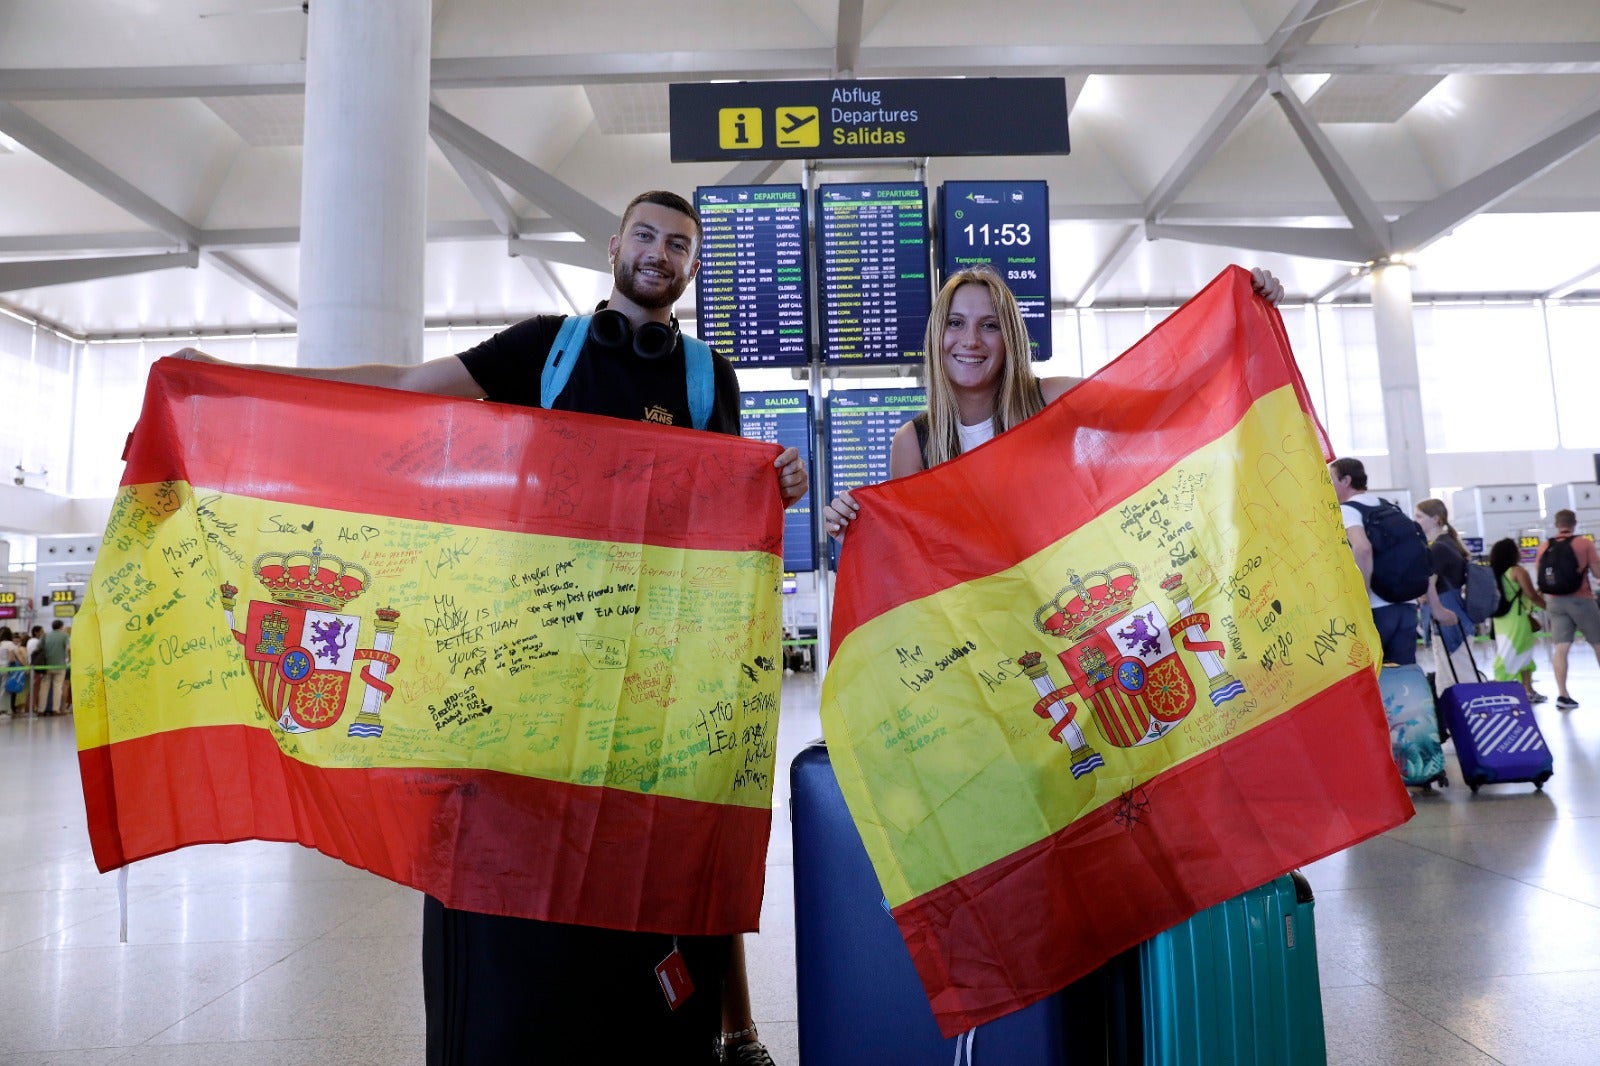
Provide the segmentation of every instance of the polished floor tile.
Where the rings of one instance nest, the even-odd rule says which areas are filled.
[[[422,1061],[419,895],[295,845],[256,842],[190,848],[133,865],[129,879],[128,943],[121,943],[115,875],[95,871],[88,849],[70,720],[46,719],[0,724],[0,1066],[388,1066]],[[1575,655],[1571,688],[1585,706],[1566,714],[1543,704],[1536,713],[1556,758],[1556,774],[1541,793],[1526,785],[1487,786],[1475,794],[1458,784],[1414,795],[1418,814],[1405,826],[1305,868],[1316,894],[1317,937],[1330,1061],[1335,1066],[1512,1066],[1600,1062],[1600,670],[1587,655]],[[761,931],[747,938],[752,1005],[763,1038],[780,1066],[799,1066],[788,764],[819,732],[817,680],[809,672],[786,680]],[[1552,692],[1547,657],[1540,657],[1540,681]]]

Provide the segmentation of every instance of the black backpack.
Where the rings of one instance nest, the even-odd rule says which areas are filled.
[[[1420,526],[1391,501],[1380,498],[1379,504],[1370,505],[1346,501],[1362,515],[1363,529],[1372,547],[1373,557],[1370,585],[1373,592],[1391,604],[1414,600],[1427,592],[1432,566],[1428,545]]]
[[[1578,591],[1584,581],[1584,574],[1579,565],[1569,537],[1548,539],[1538,565],[1539,570],[1537,584],[1540,591],[1547,594],[1570,595]]]
[[[1505,596],[1503,581],[1498,574],[1495,581],[1498,592],[1498,601],[1491,617],[1498,618],[1503,617],[1510,613],[1513,607],[1522,597],[1522,592],[1519,585],[1514,595],[1509,599]]]

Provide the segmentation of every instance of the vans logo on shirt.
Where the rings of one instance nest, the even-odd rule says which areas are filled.
[[[642,417],[643,421],[657,424],[668,425],[674,425],[674,418],[671,411],[658,404],[646,409]]]

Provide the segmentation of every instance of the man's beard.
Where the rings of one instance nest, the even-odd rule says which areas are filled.
[[[639,307],[652,310],[671,307],[682,294],[688,283],[688,277],[679,278],[668,282],[666,288],[654,293],[642,291],[636,280],[636,269],[631,265],[619,259],[614,270],[614,282],[618,292]]]

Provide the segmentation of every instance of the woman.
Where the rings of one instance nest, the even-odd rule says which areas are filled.
[[[1535,634],[1531,609],[1545,607],[1544,596],[1535,588],[1529,573],[1519,563],[1520,554],[1515,540],[1506,538],[1494,543],[1489,554],[1489,564],[1496,577],[1502,601],[1509,604],[1509,609],[1494,621],[1496,640],[1495,678],[1500,681],[1521,680],[1530,703],[1543,703],[1548,698],[1535,691],[1532,683]]]
[[[15,694],[2,683],[9,680],[14,671],[27,666],[26,655],[10,627],[4,625],[0,630],[0,720],[10,719],[20,691]]]
[[[1426,595],[1419,603],[1426,603],[1439,627],[1447,655],[1454,654],[1465,642],[1471,630],[1460,591],[1465,582],[1469,553],[1456,532],[1449,524],[1447,506],[1439,499],[1426,499],[1415,505],[1414,516],[1429,543],[1433,569]],[[1440,677],[1441,688],[1447,683]],[[1463,676],[1456,680],[1472,680]]]
[[[898,478],[950,460],[1029,418],[1082,380],[1074,377],[1037,378],[1031,366],[1026,328],[1014,295],[995,272],[985,267],[958,271],[949,277],[935,299],[925,335],[924,366],[928,389],[928,408],[897,431],[890,447],[890,478]],[[823,509],[827,533],[840,540],[860,509],[848,490],[843,490]],[[1276,305],[1283,289],[1271,273],[1258,269],[1252,271],[1255,292]]]

